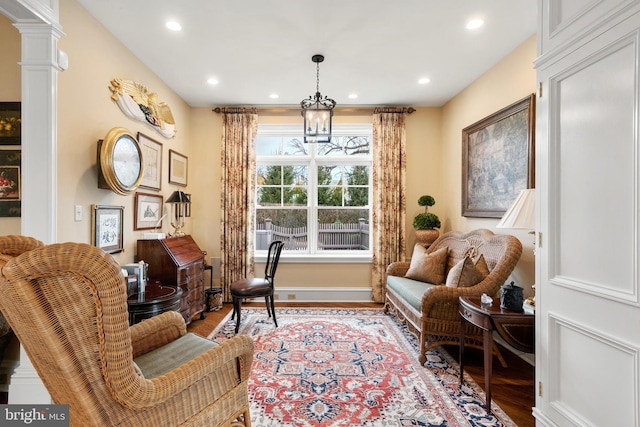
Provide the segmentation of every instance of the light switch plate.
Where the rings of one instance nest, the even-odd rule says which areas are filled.
[[[82,221],[83,214],[83,210],[81,205],[75,205],[75,221]]]

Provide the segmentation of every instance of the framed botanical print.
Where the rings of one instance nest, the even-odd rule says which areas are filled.
[[[163,147],[161,143],[141,133],[138,133],[138,142],[142,152],[142,156],[144,167],[144,172],[140,187],[146,188],[157,191],[161,190],[162,162],[162,155]]]
[[[123,235],[123,216],[124,206],[92,205],[93,214],[92,217],[92,244],[100,248],[109,253],[117,253],[123,251],[124,246]]]
[[[463,129],[462,134],[462,215],[468,217],[488,217],[501,218],[522,189],[535,187],[535,140],[534,136],[535,122],[535,95],[532,94]]]
[[[178,185],[183,186],[187,186],[188,158],[185,156],[173,150],[169,150],[169,183]]]

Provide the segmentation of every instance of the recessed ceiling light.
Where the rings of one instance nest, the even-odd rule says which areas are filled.
[[[168,29],[174,31],[180,31],[182,30],[182,26],[176,21],[167,21],[166,24],[165,24]]]
[[[466,24],[466,28],[470,30],[478,29],[484,25],[484,20],[477,18],[479,19],[473,19],[467,22],[469,23]]]
[[[348,98],[351,99],[356,99],[358,98],[358,94],[354,93],[352,93],[348,95]]]
[[[430,79],[426,77],[425,77],[418,79],[418,83],[423,85],[429,83],[430,81]]]
[[[279,97],[279,95],[275,93],[273,93],[269,95],[269,98],[274,99],[278,99]]]
[[[218,80],[212,77],[208,79],[207,78],[207,83],[211,85],[215,85],[219,83]]]

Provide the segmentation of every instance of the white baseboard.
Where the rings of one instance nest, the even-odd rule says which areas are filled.
[[[275,301],[286,301],[291,302],[295,301],[302,302],[330,302],[334,301],[345,302],[371,302],[371,288],[350,288],[346,287],[336,288],[286,288],[276,287],[275,294]]]

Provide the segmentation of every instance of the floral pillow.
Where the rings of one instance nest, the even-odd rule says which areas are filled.
[[[440,284],[444,283],[445,275],[445,271],[448,252],[448,247],[441,248],[431,253],[427,253],[427,251],[421,244],[416,244],[412,256],[410,266],[405,276],[411,279],[433,284]]]
[[[481,255],[476,263],[468,256],[457,263],[450,271],[446,279],[446,286],[453,287],[470,287],[475,285],[482,281],[489,273],[489,269],[483,256]]]

